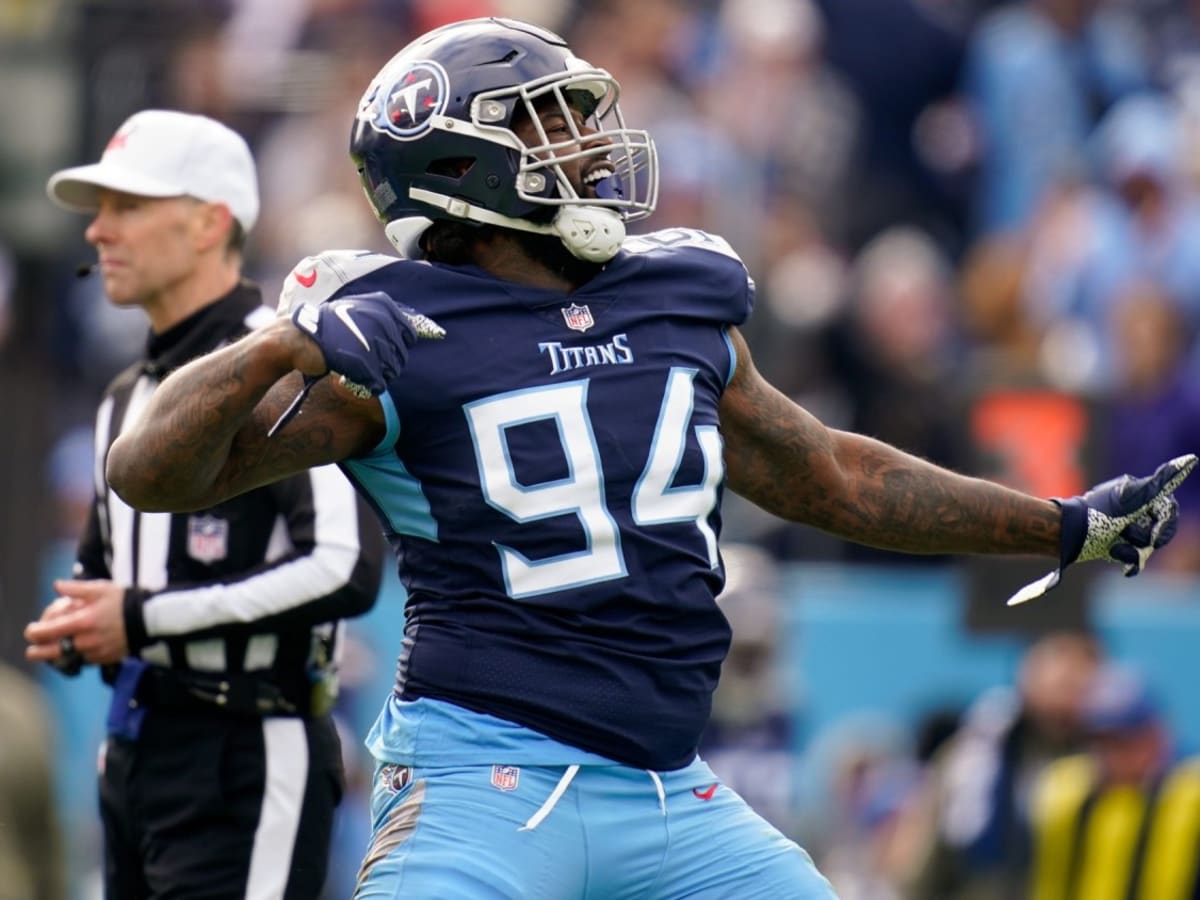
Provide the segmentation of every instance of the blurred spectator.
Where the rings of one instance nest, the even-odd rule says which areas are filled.
[[[53,736],[45,700],[35,684],[17,669],[0,663],[0,780],[0,896],[14,900],[66,900],[66,868],[54,782]]]
[[[1154,279],[1185,314],[1184,323],[1191,333],[1200,322],[1200,204],[1182,176],[1180,130],[1177,111],[1165,99],[1144,95],[1121,100],[1101,122],[1094,139],[1100,184],[1063,182],[1047,193],[1031,224],[1029,269],[1025,287],[1026,302],[1044,334],[1045,372],[1060,387],[1095,394],[1111,391],[1121,337],[1108,330],[1114,299],[1137,280]]]
[[[906,823],[920,775],[913,753],[913,737],[903,721],[889,716],[867,714],[848,717],[815,737],[805,758],[807,781],[820,783],[805,796],[806,830],[803,840],[834,887],[840,900],[896,900],[903,873],[912,870],[911,829]]]
[[[626,120],[641,127],[654,123],[656,143],[660,143],[661,179],[658,209],[645,228],[655,228],[654,223],[708,228],[718,232],[724,217],[735,217],[753,246],[756,230],[747,210],[728,203],[730,193],[757,196],[762,172],[738,158],[733,136],[723,116],[707,120],[702,113],[699,90],[710,62],[704,45],[711,40],[696,11],[680,0],[608,0],[604,2],[577,4],[578,14],[567,37],[580,57],[592,62],[600,58],[622,86],[621,103]],[[541,12],[532,21],[545,21]],[[735,249],[744,250],[734,238]]]
[[[758,368],[773,385],[833,427],[847,427],[852,412],[849,387],[835,370],[831,337],[847,302],[848,266],[840,251],[828,240],[808,202],[788,190],[776,190],[757,213],[762,226],[755,254],[759,258],[756,310],[742,331],[753,347]],[[840,543],[819,530],[787,525],[735,494],[726,493],[723,506],[724,532],[731,540],[754,541],[780,559],[830,558],[840,552]]]
[[[1190,108],[1200,96],[1200,3],[1195,0],[1133,0],[1140,16],[1146,24],[1151,36],[1157,82],[1167,91],[1180,99]]]
[[[719,11],[724,50],[703,94],[702,105],[713,125],[721,125],[732,109],[746,127],[722,128],[736,147],[743,180],[748,171],[758,173],[757,202],[735,205],[716,216],[755,213],[780,187],[805,201],[828,234],[844,239],[847,225],[845,195],[861,166],[861,111],[856,98],[840,75],[828,63],[824,56],[825,25],[823,16],[813,0],[724,0]],[[752,271],[759,271],[752,247],[747,262]],[[749,222],[734,227],[729,233],[738,234]]]
[[[1074,335],[1072,345],[1057,342],[1074,364],[1051,373],[1064,387],[1094,391],[1107,386],[1112,353],[1103,340],[1103,318],[1112,294],[1136,267],[1147,264],[1145,249],[1137,247],[1140,218],[1151,231],[1164,226],[1174,168],[1173,132],[1163,103],[1141,95],[1119,103],[1101,123],[1091,141],[1095,180],[1084,180],[1082,166],[1076,177],[1063,177],[1044,191],[1030,221],[1030,273],[1027,285],[1027,303],[1053,343],[1056,335]]]
[[[1031,786],[1047,763],[1079,748],[1081,707],[1101,654],[1090,635],[1057,632],[1032,643],[1022,659],[1016,689],[998,688],[982,696],[965,715],[962,727],[940,749],[930,766],[925,792],[924,854],[906,891],[913,900],[1026,900],[1029,865],[1028,809]]]
[[[499,0],[410,0],[404,3],[409,9],[412,17],[411,31],[415,36],[458,20],[494,15],[512,15],[519,18],[518,13],[500,8],[505,4]],[[556,5],[561,7],[561,0],[547,0],[541,13],[554,17]],[[537,23],[549,28],[554,24],[539,16]]]
[[[817,0],[827,27],[823,46],[830,65],[844,77],[854,92],[861,108],[861,162],[850,182],[853,198],[841,215],[847,220],[846,241],[855,250],[880,231],[899,222],[915,222],[940,238],[960,231],[961,201],[923,154],[917,135],[919,121],[933,106],[953,94],[959,81],[963,54],[964,35],[956,23],[936,11],[935,4],[916,0]]]
[[[743,184],[747,191],[756,191],[759,173],[752,167],[743,165],[738,149],[727,133],[704,119],[690,106],[680,105],[664,117],[655,130],[655,140],[664,164],[660,173],[660,194],[653,221],[686,227],[715,229],[713,224],[724,215],[745,216],[745,210],[722,210],[730,184]]]
[[[362,188],[349,155],[349,125],[361,97],[362,88],[397,47],[391,30],[372,35],[370,22],[349,22],[331,39],[322,56],[329,62],[322,70],[324,82],[306,104],[264,131],[259,153],[263,210],[255,241],[255,275],[264,283],[266,296],[275,297],[277,285],[302,258],[322,248],[337,247],[393,252],[362,194]]]
[[[1185,152],[1178,108],[1164,98],[1147,95],[1122,101],[1102,122],[1097,136],[1104,174],[1122,202],[1124,230],[1110,251],[1115,257],[1112,289],[1119,290],[1134,279],[1155,278],[1185,313],[1190,330],[1200,323],[1200,202],[1183,175],[1182,162]],[[1096,315],[1101,318],[1111,305],[1112,294],[1097,299],[1103,305]]]
[[[1024,230],[1028,255],[1023,286],[1023,303],[1040,336],[1039,369],[1049,386],[1079,394],[1101,393],[1110,377],[1111,354],[1106,355],[1096,311],[1104,306],[1101,300],[1117,281],[1117,261],[1123,254],[1115,250],[1124,228],[1124,214],[1114,194],[1079,177],[1066,177],[1047,187]]]
[[[818,239],[800,238],[789,252],[780,244],[778,264],[768,270],[764,303],[749,327],[752,337],[765,348],[763,370],[780,387],[831,425],[865,433],[949,468],[964,470],[966,461],[959,386],[952,377],[959,355],[955,284],[951,262],[930,237],[918,228],[898,225],[877,236],[853,259],[848,272],[832,249]],[[855,560],[911,566],[945,564],[945,557],[902,555],[832,540],[810,528],[763,518],[754,538],[784,559],[841,557]],[[793,228],[792,234],[800,237],[804,230]]]
[[[978,239],[967,255],[960,269],[961,316],[967,347],[960,375],[971,456],[970,471],[1042,496],[1067,496],[1084,489],[1088,479],[1084,466],[1086,443],[1093,436],[1090,412],[1082,400],[1062,387],[1062,372],[1080,365],[1080,355],[1061,349],[1028,304],[1031,259],[1037,253],[1028,234],[996,233]],[[987,565],[983,560],[972,560],[972,566]],[[1003,568],[1011,568],[1011,561],[1003,561]]]
[[[845,427],[849,420],[851,400],[848,389],[834,370],[830,336],[847,310],[849,267],[841,252],[827,239],[813,210],[801,196],[776,190],[762,211],[763,232],[759,250],[761,277],[757,279],[758,298],[754,316],[743,326],[743,333],[753,342],[757,365],[770,382],[826,422],[836,427]]]
[[[1103,439],[1106,466],[1115,466],[1122,471],[1152,471],[1158,459],[1167,459],[1200,448],[1200,382],[1195,368],[1189,365],[1188,350],[1194,342],[1195,327],[1155,282],[1138,282],[1116,300],[1112,313],[1113,341],[1120,347],[1115,388],[1111,396]],[[1200,573],[1200,485],[1188,480],[1175,493],[1182,510],[1176,537],[1155,560],[1156,571]]]
[[[1084,721],[1088,732],[1087,753],[1053,762],[1038,781],[1032,809],[1035,831],[1033,875],[1026,895],[1033,900],[1106,897],[1164,900],[1193,898],[1198,890],[1196,848],[1200,832],[1200,758],[1179,759],[1167,719],[1145,681],[1134,671],[1112,667],[1103,669],[1087,690]]]
[[[966,379],[975,391],[998,385],[1012,386],[1040,385],[1045,382],[1040,365],[1041,333],[1025,305],[1024,290],[1028,252],[1027,243],[1014,235],[998,233],[980,239],[970,249],[959,270],[962,324],[968,347],[965,369]]]
[[[1018,226],[1026,222],[1052,184],[1076,175],[1084,168],[1085,142],[1096,120],[1120,97],[1150,86],[1151,74],[1143,35],[1132,21],[1116,8],[1090,0],[1020,0],[986,15],[968,41],[964,88],[979,134],[980,141],[974,224],[981,233]]]
[[[919,781],[919,773],[914,761],[905,755],[879,756],[869,752],[860,757],[850,757],[841,772],[836,791],[841,795],[840,807],[846,815],[842,820],[840,832],[822,854],[820,865],[837,891],[840,900],[900,900],[900,883],[911,868],[912,844],[907,812]]]
[[[173,104],[183,109],[234,122],[239,113],[238,95],[250,87],[262,91],[265,72],[246,73],[238,63],[247,56],[230,51],[228,37],[230,24],[221,4],[213,4],[206,15],[199,15],[201,8],[191,12],[193,19],[181,32],[167,59],[167,68],[164,79]],[[286,33],[287,18],[286,11],[290,4],[280,2],[276,6],[275,29],[259,29],[256,35],[258,42],[256,58],[266,66],[274,59],[271,36]],[[234,18],[239,21],[251,3],[233,3]]]
[[[948,468],[963,470],[965,456],[958,387],[951,375],[958,360],[957,300],[950,262],[928,235],[914,227],[894,226],[865,246],[851,265],[851,296],[843,331],[841,375],[851,395],[853,413],[848,429],[869,435]],[[862,546],[846,546],[848,559],[915,565],[942,564],[944,557],[902,556]]]
[[[697,45],[702,40],[695,10],[682,0],[604,0],[600,2],[578,4],[579,13],[566,37],[579,57],[589,61],[604,59],[605,67],[622,85],[621,104],[627,121],[643,127],[672,114],[672,110],[691,107],[690,91],[703,69]]]
[[[856,416],[850,427],[942,464],[954,466],[953,441],[947,434],[948,415],[941,390],[957,359],[956,293],[949,261],[929,236],[918,229],[900,226],[887,230],[864,248],[851,265],[850,331],[854,340],[851,380],[855,395]]]

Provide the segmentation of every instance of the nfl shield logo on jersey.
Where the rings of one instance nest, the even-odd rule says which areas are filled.
[[[187,526],[187,550],[190,557],[202,563],[210,563],[227,558],[228,552],[229,522],[211,515],[201,515],[199,516],[189,516]]]
[[[584,332],[594,326],[595,322],[588,306],[573,303],[561,310],[568,327],[573,330]]]
[[[493,765],[492,769],[491,782],[493,786],[503,791],[513,791],[518,787],[520,767],[505,765]]]

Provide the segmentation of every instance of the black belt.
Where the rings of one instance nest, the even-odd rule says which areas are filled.
[[[184,673],[150,665],[142,675],[136,693],[137,701],[147,707],[172,709],[218,711],[237,716],[265,717],[272,716],[308,717],[312,715],[310,698],[311,690],[285,691],[265,678],[239,674],[207,674],[191,672]]]

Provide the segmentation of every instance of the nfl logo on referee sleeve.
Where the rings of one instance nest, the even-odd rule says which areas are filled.
[[[594,326],[595,322],[588,306],[573,303],[561,309],[565,322],[570,329],[581,332],[585,332]]]
[[[187,552],[190,557],[202,563],[210,563],[225,559],[228,554],[229,521],[206,514],[187,517]]]
[[[491,782],[493,786],[502,791],[513,791],[518,787],[520,767],[505,765],[493,765],[492,769]]]

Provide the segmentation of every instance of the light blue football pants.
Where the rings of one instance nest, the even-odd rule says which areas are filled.
[[[373,833],[353,900],[597,900],[674,900],[680,898],[747,900],[837,900],[828,882],[818,873],[807,853],[760,817],[736,793],[722,784],[704,762],[697,760],[683,769],[658,774],[624,766],[475,766],[432,768],[379,765],[372,794]]]

